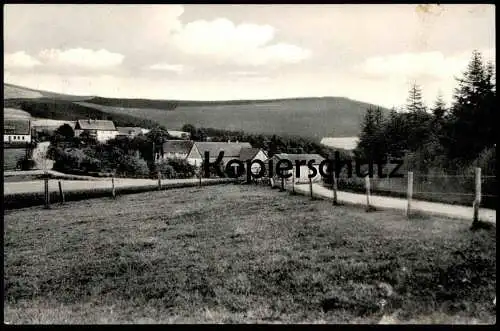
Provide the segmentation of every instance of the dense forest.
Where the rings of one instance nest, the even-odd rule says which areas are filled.
[[[359,143],[356,153],[370,159],[384,159],[388,156],[397,157],[405,156],[409,168],[420,173],[446,173],[455,174],[467,172],[474,167],[481,167],[484,174],[495,175],[496,162],[495,109],[496,88],[494,67],[492,63],[484,63],[481,53],[474,51],[468,67],[461,78],[457,78],[457,86],[454,92],[453,103],[447,108],[440,95],[436,98],[435,104],[430,107],[426,106],[422,100],[422,90],[416,83],[411,87],[406,105],[401,110],[392,109],[390,115],[385,117],[379,109],[371,108],[366,111]]]

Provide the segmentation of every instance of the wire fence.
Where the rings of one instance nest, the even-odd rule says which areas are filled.
[[[413,188],[412,190],[413,198],[419,200],[471,206],[476,196],[476,180],[475,176],[454,175],[423,175],[417,173],[413,175]],[[381,178],[374,176],[370,178],[371,194],[400,197],[406,197],[408,189],[408,175],[404,173],[402,178]],[[481,176],[481,207],[496,209],[497,189],[497,181],[496,176],[486,175],[488,176]],[[364,193],[366,191],[365,178],[341,176],[338,180],[338,190],[343,191]]]

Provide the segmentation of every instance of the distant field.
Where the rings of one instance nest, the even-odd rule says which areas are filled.
[[[31,117],[30,113],[27,112],[20,109],[12,108],[5,108],[4,106],[3,115],[4,113],[4,118],[12,118],[17,119],[15,118],[24,119],[31,118]]]
[[[92,96],[77,96],[51,92],[38,90],[15,85],[6,83],[4,83],[4,99],[26,99],[33,98],[33,99],[46,97],[56,99],[64,100],[77,101],[86,100],[92,98]]]
[[[496,235],[494,231],[472,232],[467,229],[471,222],[423,216],[409,222],[398,212],[382,211],[370,213],[355,207],[333,207],[328,201],[315,201],[262,187],[242,185],[223,185],[210,187],[182,189],[121,196],[116,200],[104,198],[54,205],[53,209],[31,208],[4,212],[4,294],[4,321],[11,323],[201,323],[377,323],[383,315],[401,321],[449,323],[496,323],[496,313],[491,304],[496,290]]]
[[[198,127],[207,127],[219,129],[240,130],[251,133],[294,135],[319,139],[326,137],[347,137],[358,136],[362,120],[367,108],[373,105],[341,97],[305,98],[265,100],[201,101],[124,99],[72,96],[42,91],[39,99],[23,98],[22,94],[10,93],[8,84],[4,88],[5,98],[4,107],[20,108],[22,101],[31,116],[61,120],[75,120],[81,118],[111,119],[120,126],[137,126],[150,127],[154,122],[169,128],[180,128],[185,124],[192,124]],[[387,115],[389,110],[382,109]],[[25,89],[30,93],[35,90]]]
[[[370,105],[343,98],[305,98],[298,99],[250,102],[243,104],[225,104],[185,105],[181,104],[174,109],[136,108],[129,108],[109,106],[94,104],[92,100],[77,103],[83,106],[90,107],[106,112],[136,116],[153,120],[168,127],[180,128],[185,124],[189,123],[199,127],[207,127],[256,133],[306,136],[319,139],[325,136],[355,136],[359,135],[360,125],[366,109]]]

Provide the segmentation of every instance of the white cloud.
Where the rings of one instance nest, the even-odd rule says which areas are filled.
[[[233,71],[229,72],[229,75],[234,76],[255,76],[259,75],[259,73],[255,71]]]
[[[222,18],[211,21],[199,20],[188,23],[179,31],[173,34],[172,39],[173,44],[182,51],[189,54],[207,56],[221,63],[228,61],[240,65],[250,65],[257,66],[269,64],[290,63],[296,63],[305,60],[311,56],[311,51],[295,45],[285,43],[269,44],[275,38],[275,29],[269,25],[261,25],[245,23],[236,25],[230,20]]]
[[[158,63],[148,67],[149,70],[166,71],[170,71],[174,72],[179,73],[183,72],[185,69],[184,65],[178,64]]]
[[[27,53],[23,51],[19,51],[14,53],[9,54],[5,54],[4,59],[4,64],[5,68],[30,68],[41,64],[37,59],[27,54]]]
[[[120,65],[123,61],[125,55],[110,52],[104,49],[96,51],[95,50],[80,48],[75,48],[64,50],[56,49],[47,49],[39,52],[38,57],[45,63],[55,65],[68,65],[89,68],[99,68],[114,67]]]
[[[471,52],[463,52],[449,56],[445,56],[442,52],[436,51],[431,52],[411,53],[402,53],[368,58],[360,65],[355,68],[358,71],[375,78],[396,78],[417,79],[420,77],[431,77],[439,79],[448,79],[460,74],[465,70],[471,57]],[[483,57],[485,61],[491,60],[494,61],[494,49],[482,50]]]

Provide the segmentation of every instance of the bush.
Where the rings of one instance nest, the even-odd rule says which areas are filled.
[[[58,148],[53,148],[50,153],[54,160],[54,169],[63,172],[84,174],[90,171],[97,171],[100,169],[101,163],[98,159],[92,157],[86,154],[83,150],[79,149],[70,148],[66,149]]]
[[[147,164],[144,159],[129,155],[123,155],[119,160],[119,164],[117,170],[117,174],[124,175],[128,177],[147,177],[149,174],[149,169]]]
[[[176,178],[191,178],[195,176],[197,170],[196,167],[190,164],[185,160],[181,159],[171,159],[166,161],[167,164],[172,167],[175,172]]]
[[[152,175],[155,178],[159,170],[163,178],[169,178],[167,179],[177,178],[177,174],[173,166],[168,163],[168,161],[163,161],[156,164],[155,164]]]

